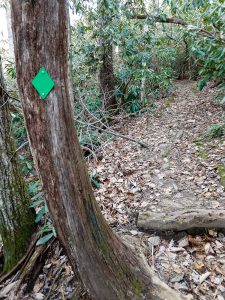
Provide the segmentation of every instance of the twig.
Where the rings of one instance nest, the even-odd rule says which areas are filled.
[[[1,90],[5,93],[6,96],[16,101],[21,102],[19,99],[11,95],[6,91],[2,85],[0,85]]]
[[[66,299],[64,295],[63,287],[61,286],[60,285],[60,289],[62,297],[63,300],[67,300]]]
[[[80,96],[79,99],[79,100],[81,104],[91,117],[92,117],[98,122],[93,122],[95,123],[99,123],[103,126],[101,127],[97,126],[90,123],[86,124],[87,123],[80,121],[82,120],[75,119],[79,122],[85,124],[94,128],[99,129],[105,132],[113,135],[116,136],[132,141],[140,145],[145,148],[149,148],[151,147],[147,144],[132,137],[121,134],[117,132],[113,131],[100,120],[92,113],[89,110],[85,104],[82,100]],[[105,126],[108,129],[104,129]]]
[[[105,132],[119,137],[122,138],[132,141],[142,146],[142,147],[147,148],[149,149],[150,147],[151,146],[141,141],[129,136],[121,134],[117,132],[109,130],[104,129],[100,127],[98,127],[94,125],[90,125],[90,126],[95,128],[98,129],[99,129]]]
[[[151,266],[153,270],[155,269],[154,262],[154,245],[152,245],[151,253],[152,259],[152,266]]]
[[[50,288],[48,293],[45,299],[46,300],[50,299],[51,294],[53,287],[55,283],[59,277],[64,267],[65,262],[64,262],[55,276]]]
[[[13,159],[17,152],[30,143],[27,141],[25,142],[17,148],[13,154],[12,155],[10,159],[10,161]]]
[[[17,152],[30,143],[28,142],[30,141],[27,141],[25,142],[17,148],[15,152],[14,154],[14,156],[16,152],[17,154]]]

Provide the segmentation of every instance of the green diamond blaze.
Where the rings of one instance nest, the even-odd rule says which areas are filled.
[[[54,87],[54,83],[52,79],[44,67],[41,67],[37,74],[32,81],[32,83],[35,88],[39,94],[42,99],[45,99],[50,92],[53,88]]]

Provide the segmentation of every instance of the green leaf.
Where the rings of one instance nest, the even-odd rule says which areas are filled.
[[[28,186],[29,193],[32,194],[32,195],[37,193],[40,188],[40,182],[38,181],[32,181],[34,182],[30,182]]]
[[[37,245],[42,245],[48,242],[54,235],[53,231],[52,233],[50,233],[42,237],[37,241],[36,245],[39,246]]]
[[[164,12],[163,14],[160,14],[160,19],[165,22],[167,21],[167,16]]]
[[[46,210],[45,205],[38,213],[35,220],[35,223],[38,223],[42,218],[46,212]]]
[[[30,199],[35,200],[44,194],[44,192],[39,192],[39,193],[32,197],[32,198]]]
[[[224,103],[225,105],[225,96],[224,96],[221,101],[220,103],[223,105]]]
[[[48,232],[52,232],[53,230],[54,229],[52,224],[46,224],[48,225],[44,225],[41,229],[41,232],[43,233],[46,232],[44,233]]]
[[[201,80],[197,83],[197,87],[198,87],[200,91],[207,85],[207,81],[205,80]]]
[[[31,207],[35,207],[45,202],[45,200],[43,199],[42,199],[32,202],[33,203],[29,206]]]

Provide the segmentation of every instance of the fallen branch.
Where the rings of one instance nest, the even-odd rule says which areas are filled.
[[[225,210],[190,209],[188,210],[183,210],[172,212],[161,213],[148,211],[146,212],[140,212],[138,217],[137,224],[138,227],[143,228],[147,230],[157,230],[162,231],[171,230],[180,231],[189,229],[194,228],[225,228]]]
[[[81,97],[79,97],[79,100],[81,104],[83,107],[92,118],[96,120],[94,123],[86,123],[80,120],[76,119],[77,122],[87,125],[105,132],[122,138],[125,139],[132,141],[140,145],[145,148],[149,148],[151,147],[147,144],[141,141],[129,136],[121,134],[112,130],[105,124],[99,119],[91,112],[89,110],[84,102],[83,102]],[[100,123],[101,127],[93,124]],[[103,129],[106,128],[108,129]]]
[[[29,260],[24,267],[19,277],[21,283],[20,284],[17,289],[18,292],[20,288],[21,284],[26,282],[27,283],[25,291],[27,293],[32,291],[36,280],[42,269],[45,263],[45,261],[51,246],[54,243],[55,239],[52,239],[49,243],[38,246],[37,245],[34,252],[32,255]]]
[[[0,85],[0,88],[8,98],[12,98],[11,99],[21,103],[21,101],[17,98],[9,94],[8,91],[5,90],[3,86]]]

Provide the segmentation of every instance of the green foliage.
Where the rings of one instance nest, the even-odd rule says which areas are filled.
[[[83,108],[79,100],[81,98],[89,110],[98,118],[102,118],[101,103],[98,79],[99,68],[102,63],[104,54],[104,49],[100,47],[99,40],[104,41],[105,44],[113,45],[114,49],[114,73],[116,77],[116,83],[115,94],[118,101],[121,105],[121,109],[124,109],[129,112],[137,112],[148,104],[152,102],[151,98],[155,98],[167,95],[171,87],[170,79],[173,73],[174,58],[176,51],[173,46],[163,34],[159,33],[158,29],[154,22],[150,22],[149,18],[145,21],[140,21],[130,18],[135,13],[141,13],[145,11],[144,2],[140,7],[140,2],[134,3],[123,3],[115,1],[99,1],[97,6],[87,6],[84,2],[74,1],[74,9],[79,11],[82,16],[81,20],[72,26],[72,41],[71,54],[73,71],[72,72],[74,90],[74,94],[76,99],[76,113],[81,113]],[[163,12],[160,17],[165,19],[166,15]]]
[[[5,67],[6,73],[8,77],[14,80],[15,78],[16,80],[16,70],[14,61],[12,60],[7,59],[5,62]]]
[[[50,233],[46,234],[39,239],[36,244],[37,246],[40,245],[47,243],[50,239],[56,236],[56,234],[54,234],[53,229],[55,228],[51,227],[53,228],[48,230],[51,231]]]
[[[40,234],[40,237],[37,242],[37,245],[39,245],[47,243],[51,238],[56,236],[56,233],[54,228],[51,222],[51,220],[48,214],[49,210],[48,209],[47,203],[44,194],[44,192],[39,192],[40,188],[40,184],[38,180],[35,183],[35,189],[33,184],[32,192],[34,195],[32,198],[32,202],[31,207],[36,209],[37,213],[35,220],[35,223],[38,223],[42,221],[43,225],[41,226],[39,234]]]
[[[98,174],[93,175],[95,174],[90,174],[89,176],[91,181],[92,187],[98,189],[101,187],[101,180],[100,182],[99,178]]]
[[[225,188],[225,168],[224,164],[218,164],[217,167],[217,174],[218,174],[220,178],[220,182],[223,187]]]
[[[214,98],[214,100],[222,105],[224,105],[225,103],[225,84],[222,84],[218,86],[222,91],[223,92],[218,93]]]
[[[39,180],[34,180],[36,181],[30,181],[28,185],[28,190],[31,197],[34,197],[38,192],[39,194],[40,184]]]
[[[225,124],[214,124],[208,128],[204,134],[203,137],[204,140],[210,141],[215,138],[218,138],[224,135],[225,133]]]
[[[26,129],[24,125],[24,119],[22,115],[23,114],[17,113],[11,113],[12,125],[12,127],[14,135],[16,142],[16,146],[18,147],[20,146],[27,141],[27,136]]]
[[[94,130],[88,130],[87,133],[82,135],[79,140],[80,144],[80,145],[90,147],[92,151],[93,150],[96,150],[97,147],[100,146],[101,143],[98,136],[97,132]]]
[[[223,1],[217,0],[212,1],[208,0],[186,1],[188,0],[165,0],[166,5],[169,5],[172,15],[175,15],[185,21],[188,25],[183,27],[183,31],[188,41],[190,51],[189,55],[193,55],[196,59],[196,63],[200,69],[199,74],[201,81],[197,84],[200,90],[206,86],[207,82],[213,79],[225,79],[225,66],[224,62],[225,52],[225,40],[224,36],[225,32],[225,21],[224,23],[225,7]]]
[[[35,168],[34,170],[33,162],[32,160],[28,160],[24,155],[19,155],[19,157],[20,165],[22,166],[22,170],[25,176],[32,175],[36,175]]]

